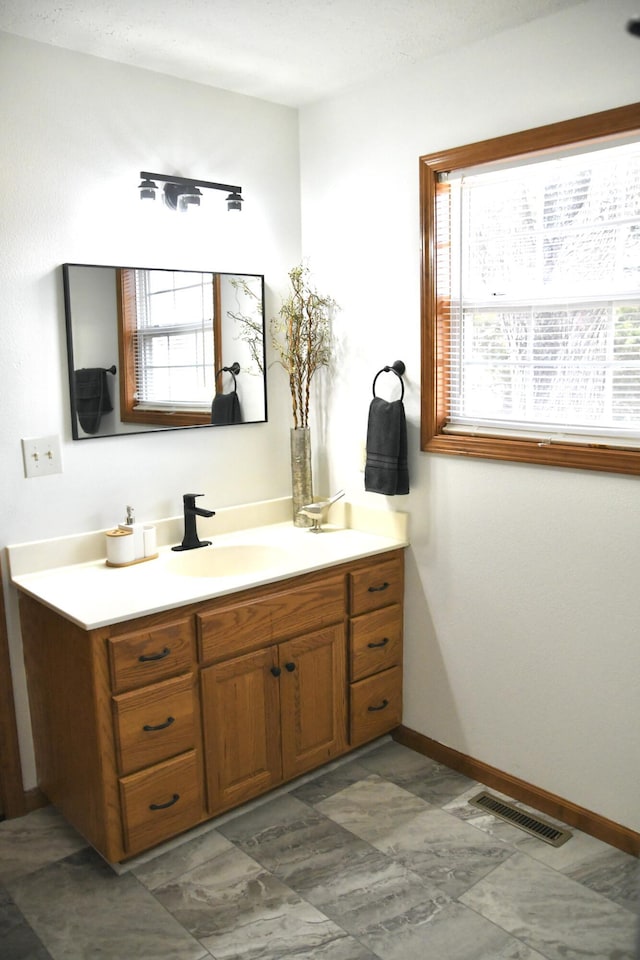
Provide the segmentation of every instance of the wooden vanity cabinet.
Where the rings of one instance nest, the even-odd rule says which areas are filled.
[[[107,860],[123,861],[212,817],[328,761],[392,729],[401,722],[403,554],[398,550],[137,620],[86,631],[24,593],[20,597],[21,620],[39,786],[47,797]]]

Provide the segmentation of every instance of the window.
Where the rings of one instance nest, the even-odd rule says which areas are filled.
[[[121,418],[127,421],[179,425],[210,423],[220,340],[219,319],[220,311],[217,307],[218,288],[212,273],[192,273],[183,271],[135,269],[123,268],[118,271],[119,294],[121,367],[126,373],[121,379]]]
[[[423,231],[423,278],[422,301],[423,365],[422,450],[436,452],[640,474],[640,104],[420,158]]]

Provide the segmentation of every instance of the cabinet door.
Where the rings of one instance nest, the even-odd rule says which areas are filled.
[[[318,766],[346,750],[346,652],[345,633],[343,623],[280,644],[278,649],[281,672],[280,681],[283,769],[285,780]]]
[[[203,669],[202,674],[203,724],[209,811],[213,813],[236,805],[267,790],[281,781],[280,724],[279,682],[276,647],[270,647]]]

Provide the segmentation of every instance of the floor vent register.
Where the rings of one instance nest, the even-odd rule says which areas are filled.
[[[559,847],[567,841],[572,835],[570,831],[562,829],[551,823],[534,816],[512,804],[499,799],[484,791],[471,799],[469,803],[503,820],[511,823],[527,833],[536,837],[553,846]]]

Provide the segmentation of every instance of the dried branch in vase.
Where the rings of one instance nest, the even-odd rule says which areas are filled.
[[[281,364],[289,376],[294,428],[309,426],[310,387],[312,378],[317,370],[329,364],[331,353],[331,312],[338,307],[331,297],[321,295],[311,286],[309,268],[302,264],[290,269],[291,292],[283,301],[278,318],[271,321],[272,342],[279,355]]]

